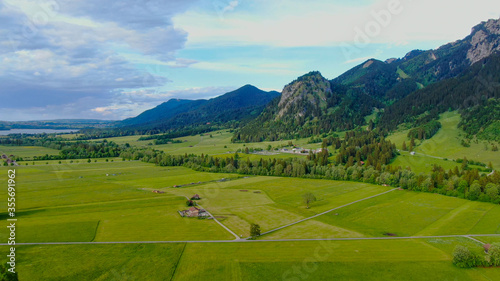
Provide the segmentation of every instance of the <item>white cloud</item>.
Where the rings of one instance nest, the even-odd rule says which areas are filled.
[[[456,0],[422,0],[416,1],[406,0],[383,0],[375,1],[370,5],[358,5],[337,1],[305,1],[291,0],[289,1],[256,1],[261,4],[259,12],[236,9],[230,13],[226,13],[222,21],[208,10],[192,10],[174,17],[174,22],[189,33],[188,46],[209,45],[259,45],[283,47],[318,46],[332,46],[343,42],[352,43],[356,38],[358,29],[364,31],[371,28],[373,23],[381,27],[375,36],[370,36],[370,43],[396,43],[427,40],[450,41],[465,37],[470,31],[471,27],[488,18],[499,18],[500,2],[495,0],[480,0],[457,4]],[[393,1],[397,1],[399,6],[385,24],[385,11],[389,11],[388,5]],[[272,15],[265,11],[273,11]]]

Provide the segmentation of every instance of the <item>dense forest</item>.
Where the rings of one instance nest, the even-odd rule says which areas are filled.
[[[386,108],[380,119],[379,126],[390,130],[395,130],[399,124],[406,123],[413,124],[419,126],[438,118],[439,114],[449,110],[459,110],[463,115],[464,119],[479,118],[477,114],[487,112],[480,106],[486,104],[489,99],[497,100],[500,96],[500,87],[497,85],[500,80],[500,55],[493,55],[473,65],[458,77],[444,80],[417,91],[396,102],[392,105]],[[470,132],[478,132],[478,130],[466,129]],[[491,121],[498,120],[498,114],[496,119],[491,119]],[[476,108],[476,110],[471,111],[470,108]],[[489,113],[485,116],[493,117]],[[483,124],[487,124],[487,121],[483,120]],[[490,104],[495,103],[493,100]]]
[[[470,138],[476,134],[478,138],[488,140],[500,141],[500,103],[498,99],[489,99],[481,101],[479,105],[469,108],[464,109],[461,114],[462,118],[458,126],[464,130]]]

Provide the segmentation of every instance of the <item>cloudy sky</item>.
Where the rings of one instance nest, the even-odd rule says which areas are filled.
[[[370,58],[384,59],[401,56],[413,49],[430,49],[467,36],[473,26],[484,20],[500,17],[500,0],[462,1],[459,6],[455,0],[353,0],[349,1],[317,0],[126,0],[119,1],[98,0],[0,0],[0,120],[42,120],[66,118],[119,119],[134,116],[171,98],[197,99],[214,97],[247,84],[252,84],[262,89],[282,91],[283,86],[304,73],[318,69],[329,80]]]

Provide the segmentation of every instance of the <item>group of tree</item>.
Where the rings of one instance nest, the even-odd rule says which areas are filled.
[[[381,170],[382,165],[388,165],[397,154],[396,146],[392,143],[384,138],[384,134],[381,130],[367,131],[356,130],[354,131],[347,132],[344,139],[334,138],[332,140],[332,149],[338,150],[335,160],[335,164],[345,164],[347,168],[352,166],[355,164],[369,166],[374,166],[377,170]]]
[[[51,155],[47,154],[33,157],[33,160],[51,160],[74,159],[98,158],[117,157],[123,152],[131,146],[127,144],[119,145],[112,141],[108,142],[107,140],[97,141],[69,141],[60,137],[55,137],[47,135],[34,136],[18,135],[13,135],[4,138],[0,138],[0,145],[13,146],[37,146],[60,150],[58,155]],[[17,162],[24,159],[16,157]]]
[[[486,267],[496,267],[500,266],[500,243],[492,243],[486,253],[482,254],[472,251],[468,247],[461,245],[457,245],[453,253],[453,264],[461,268]]]
[[[469,108],[463,110],[461,114],[462,117],[458,127],[464,130],[470,138],[475,135],[480,139],[496,141],[500,141],[500,100],[491,98],[493,99],[482,100],[479,105]]]
[[[429,139],[437,133],[441,127],[441,123],[439,121],[435,120],[431,120],[431,121],[423,125],[417,127],[410,130],[408,134],[408,137],[412,139],[416,139],[420,140]]]

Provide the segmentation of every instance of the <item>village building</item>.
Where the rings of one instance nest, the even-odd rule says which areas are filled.
[[[191,199],[192,200],[199,200],[202,198],[197,194],[196,194],[192,196]]]

